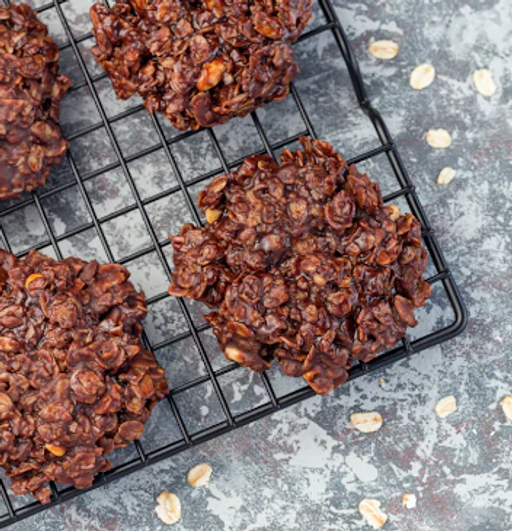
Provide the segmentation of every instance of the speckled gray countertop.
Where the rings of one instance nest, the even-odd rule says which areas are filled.
[[[465,299],[470,314],[467,332],[455,339],[339,389],[330,396],[314,398],[71,501],[13,526],[12,530],[135,531],[165,529],[154,513],[155,498],[163,489],[177,493],[183,504],[183,517],[175,530],[214,531],[369,530],[356,508],[364,497],[379,499],[390,520],[384,529],[399,531],[510,531],[512,524],[512,423],[505,420],[498,402],[512,391],[512,66],[512,2],[508,0],[335,0],[336,10],[351,39],[372,99],[387,121]],[[332,66],[333,46],[324,36],[318,42],[299,45],[297,54],[303,71],[297,85],[306,105],[316,102],[316,131],[349,157],[378,144],[367,119],[358,112],[345,71]],[[40,235],[35,213],[27,209],[22,217],[4,221],[19,249],[34,244]],[[109,193],[94,196],[95,184],[89,186],[99,213],[123,204],[124,198],[118,175],[113,172],[97,184]],[[56,232],[70,229],[66,211],[71,203],[75,218],[88,213],[71,197],[43,205]],[[385,419],[383,428],[367,436],[354,430],[347,421],[351,412],[377,409]],[[426,61],[434,63],[439,75],[432,86],[419,94],[408,86],[411,68]],[[470,81],[473,70],[490,67],[500,90],[489,100],[477,94]],[[69,133],[79,120],[66,118],[69,109],[80,108],[81,126],[93,119],[85,95],[72,94],[64,105],[63,122]],[[205,460],[214,470],[210,489],[191,489],[185,478],[190,467]],[[391,39],[400,45],[400,55],[392,61],[378,61],[366,53],[370,40]],[[136,236],[137,218],[127,218],[119,225],[104,223],[105,232],[120,256],[132,244],[122,239],[127,222]],[[424,142],[426,130],[441,127],[451,131],[455,142],[449,150],[435,151]],[[183,219],[173,214],[171,228],[164,204],[152,211],[158,235],[174,231]],[[249,126],[243,120],[235,124],[234,158],[252,147]],[[458,410],[445,420],[437,419],[432,408],[440,397],[454,394],[458,401]],[[94,238],[83,237],[62,241],[64,254],[80,246],[82,254],[99,255]],[[85,0],[66,7],[74,28],[87,24]],[[154,160],[151,172],[139,164],[146,186],[158,189],[163,178]],[[193,148],[188,171],[204,171],[210,153]],[[446,165],[457,169],[456,179],[445,188],[435,184],[437,173]],[[78,165],[91,163],[88,146],[71,146]],[[287,134],[279,128],[293,129],[297,116],[291,111],[275,128],[275,134]],[[417,495],[417,508],[408,510],[400,505],[403,492]],[[133,276],[143,284],[152,274],[149,265],[143,262]],[[165,318],[162,310],[148,326],[156,336]],[[128,145],[130,124],[115,131]],[[260,112],[261,121],[270,120],[272,108]],[[138,143],[145,143],[144,127],[139,123]],[[14,229],[19,224],[29,229],[17,236]],[[438,319],[433,309],[425,319]],[[374,178],[379,166],[368,167]],[[84,45],[85,60],[93,67]],[[138,245],[145,246],[143,230]]]

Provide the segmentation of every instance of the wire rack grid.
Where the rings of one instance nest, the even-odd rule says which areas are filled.
[[[139,100],[121,104],[113,99],[105,74],[95,66],[89,50],[93,42],[84,0],[77,9],[72,0],[33,4],[41,19],[48,24],[61,49],[61,70],[73,78],[72,88],[62,107],[63,130],[71,145],[64,166],[56,168],[46,187],[0,206],[0,237],[5,248],[23,257],[32,247],[59,258],[71,255],[121,262],[129,267],[136,282],[147,291],[150,314],[144,337],[145,346],[154,351],[170,377],[173,392],[155,408],[142,439],[112,457],[114,468],[97,476],[92,489],[315,395],[303,382],[283,378],[277,369],[258,375],[224,360],[201,316],[201,306],[167,296],[166,287],[171,277],[171,248],[166,234],[176,232],[184,221],[203,222],[194,202],[198,192],[211,178],[236,168],[246,156],[256,152],[274,155],[283,147],[293,147],[301,135],[331,140],[336,147],[345,147],[355,130],[371,129],[376,146],[356,140],[349,162],[367,165],[385,192],[385,202],[393,201],[419,218],[430,259],[428,270],[434,296],[418,318],[421,323],[399,346],[351,369],[351,380],[456,336],[466,327],[466,312],[458,290],[428,220],[383,119],[369,101],[355,56],[329,0],[316,1],[314,22],[294,47],[302,70],[286,101],[269,105],[243,120],[235,120],[227,125],[197,132],[177,132],[159,117],[146,114]],[[0,480],[0,527],[4,527],[85,492],[53,483],[51,504],[44,506],[27,496],[15,497],[9,491],[9,479]],[[343,110],[347,128],[325,109],[315,113],[312,103],[324,100],[335,101]],[[348,89],[346,100],[326,93],[323,81],[328,74],[337,83],[336,92]],[[345,110],[350,106],[364,117],[355,119]],[[311,53],[328,60],[310,60]],[[75,114],[66,124],[66,114]]]

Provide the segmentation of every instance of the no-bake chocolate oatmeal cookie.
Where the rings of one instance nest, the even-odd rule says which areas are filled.
[[[199,205],[208,219],[205,228],[185,225],[178,236],[172,238],[175,269],[169,293],[205,302],[217,310],[205,316],[227,358],[258,371],[266,370],[275,358],[287,375],[304,378],[317,393],[324,394],[346,381],[349,367],[357,360],[369,361],[404,337],[408,326],[415,326],[414,309],[423,305],[431,293],[431,286],[422,279],[427,261],[427,252],[422,243],[420,223],[410,214],[400,215],[396,206],[384,206],[379,186],[347,163],[327,142],[302,138],[303,151],[282,151],[281,166],[268,156],[249,156],[238,170],[215,179],[199,196]]]
[[[142,321],[147,312],[144,294],[137,291],[128,280],[129,274],[126,268],[120,265],[84,261],[74,258],[58,261],[33,251],[22,260],[0,249],[0,464],[11,479],[13,491],[18,494],[33,493],[43,504],[50,501],[49,480],[85,489],[90,486],[96,474],[112,467],[106,455],[140,437],[153,405],[168,393],[167,380],[154,355],[141,345]]]
[[[0,199],[16,198],[25,190],[29,191],[44,184],[49,176],[51,166],[58,164],[63,160],[67,147],[67,142],[63,139],[59,126],[60,102],[69,88],[70,80],[67,76],[60,74],[58,65],[59,53],[57,45],[47,34],[47,27],[38,20],[33,10],[25,4],[0,7]]]
[[[118,98],[126,99],[136,94],[143,98],[146,109],[150,112],[161,111],[179,130],[196,129],[223,123],[235,116],[244,116],[266,102],[284,98],[288,92],[290,83],[299,72],[290,44],[298,38],[310,20],[312,0],[120,0],[111,9],[99,3],[91,7],[91,17],[97,44],[93,49],[93,53],[110,78]]]

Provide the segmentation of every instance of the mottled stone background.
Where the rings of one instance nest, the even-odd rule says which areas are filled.
[[[328,397],[312,399],[13,526],[12,530],[135,531],[164,529],[153,510],[155,497],[164,489],[177,493],[183,504],[183,517],[176,530],[217,531],[368,530],[356,508],[364,497],[378,498],[390,519],[385,529],[400,531],[510,531],[512,527],[512,423],[505,421],[498,402],[506,394],[512,394],[512,225],[512,2],[508,0],[335,0],[337,13],[350,36],[373,100],[388,122],[466,301],[470,316],[468,329],[462,336],[368,377],[358,379]],[[332,141],[348,158],[379,144],[367,119],[358,111],[346,71],[331,38],[324,35],[296,46],[303,73],[296,84],[319,135]],[[53,230],[58,235],[90,222],[90,213],[76,186],[41,201]],[[120,218],[100,224],[117,260],[151,244],[137,209]],[[86,182],[94,210],[100,217],[134,202],[121,171],[115,169]],[[129,165],[143,199],[177,184],[160,150]],[[35,207],[31,206],[1,219],[13,250],[22,251],[48,238]],[[205,372],[191,342],[187,340],[158,353],[174,386]],[[182,141],[175,154],[186,180],[220,166],[207,137]],[[102,129],[71,143],[71,152],[81,173],[116,160]],[[150,203],[148,215],[160,241],[190,218],[179,192],[172,198]],[[249,118],[215,129],[231,161],[262,146]],[[305,128],[291,99],[258,112],[273,142]],[[115,124],[114,131],[125,154],[156,143],[155,134],[144,111]],[[153,343],[184,331],[184,322],[174,301],[168,298],[154,307],[146,329]],[[87,88],[71,94],[64,102],[63,123],[67,134],[99,121]],[[233,409],[266,402],[256,376],[243,372],[222,383]],[[148,255],[129,264],[135,279],[151,296],[165,290],[167,281],[155,257]],[[59,242],[62,253],[106,258],[93,228]],[[378,410],[384,417],[384,427],[376,434],[362,435],[349,426],[349,413],[362,410]],[[418,94],[407,85],[410,69],[426,60],[435,64],[439,76],[431,87]],[[490,67],[500,88],[490,100],[478,95],[470,83],[473,70]],[[370,40],[389,38],[400,44],[400,56],[391,62],[377,61],[365,52]],[[215,469],[210,489],[193,490],[185,481],[188,468],[205,460]],[[62,6],[76,36],[88,31],[87,0],[71,1]],[[210,388],[189,400],[198,416],[198,426],[214,421],[217,409]],[[455,141],[449,150],[433,151],[424,140],[426,130],[441,127],[451,130]],[[446,306],[440,297],[423,312],[421,333],[445,323]],[[148,443],[177,436],[159,409],[144,440]],[[436,418],[432,408],[438,399],[452,393],[458,398],[458,411],[444,421]],[[117,103],[105,79],[95,85],[111,116],[136,103]],[[386,192],[392,182],[384,159],[365,165]],[[442,188],[434,183],[439,170],[449,164],[458,171],[454,182]],[[78,83],[82,77],[69,49],[62,56],[63,69]],[[54,11],[44,16],[61,43],[67,40]],[[407,510],[399,503],[404,492],[417,494],[418,508]],[[51,178],[50,187],[73,178],[65,165]],[[222,363],[207,332],[201,335],[216,367]],[[89,52],[91,40],[79,45],[89,69],[98,74]],[[115,460],[129,459],[129,451]]]

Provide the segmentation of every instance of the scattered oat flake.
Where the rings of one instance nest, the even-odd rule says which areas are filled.
[[[437,184],[440,185],[446,185],[450,183],[454,178],[456,174],[455,170],[451,167],[446,167],[441,170],[441,171],[438,176],[437,180]]]
[[[380,378],[379,381],[381,387],[385,387],[386,383],[386,380],[384,378]]]
[[[383,527],[388,520],[388,515],[381,511],[380,507],[381,503],[377,500],[371,499],[363,499],[359,505],[359,511],[364,518],[368,524],[372,526],[375,531]]]
[[[431,85],[435,79],[436,73],[434,66],[428,63],[424,63],[416,67],[412,72],[410,76],[410,84],[412,88],[419,91],[424,89]]]
[[[435,412],[439,418],[444,418],[448,416],[456,410],[457,406],[456,400],[454,396],[447,396],[438,401],[435,407]]]
[[[157,516],[165,523],[171,525],[177,523],[181,517],[181,503],[178,497],[172,493],[163,491],[156,499],[158,504],[155,509]]]
[[[387,60],[395,58],[399,54],[399,49],[398,45],[394,42],[389,40],[380,40],[374,42],[370,44],[368,48],[368,52],[375,57],[379,59]]]
[[[452,142],[452,138],[449,132],[443,129],[433,129],[427,132],[426,138],[427,142],[432,148],[441,149],[447,148],[451,146]]]
[[[193,467],[189,472],[187,476],[188,481],[191,486],[196,487],[208,487],[213,470],[212,470],[211,466],[205,463],[201,463]]]
[[[407,494],[407,493],[403,495],[402,500],[402,506],[408,509],[412,509],[416,507],[417,503],[417,500],[416,495],[412,494]]]
[[[512,396],[507,395],[503,398],[500,403],[504,414],[508,420],[512,421]]]
[[[350,418],[352,425],[358,430],[363,433],[372,433],[378,431],[381,427],[383,423],[382,416],[377,412],[366,412],[364,413],[356,413],[351,415]]]
[[[498,88],[493,78],[493,75],[491,71],[487,69],[481,69],[474,72],[473,77],[473,81],[478,92],[486,97],[490,97],[494,95]]]

